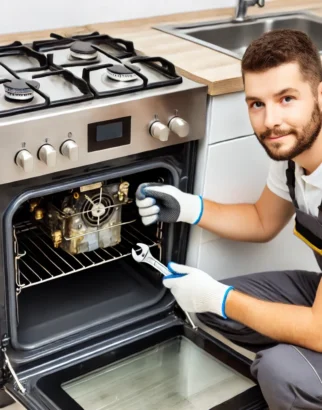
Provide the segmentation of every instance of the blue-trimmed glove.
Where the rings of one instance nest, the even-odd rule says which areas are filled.
[[[173,186],[156,183],[144,183],[139,186],[136,193],[136,203],[139,209],[139,213],[142,218],[143,225],[149,225],[158,221],[170,223],[177,222],[185,222],[191,224],[197,224],[201,219],[203,212],[203,200],[201,196],[189,194],[183,192]]]
[[[180,306],[184,311],[197,313],[210,312],[214,313],[226,319],[225,306],[227,297],[229,292],[234,289],[232,286],[228,286],[217,281],[203,271],[195,268],[177,264],[170,262],[167,268],[174,274],[164,277],[163,282],[165,287],[169,288]]]

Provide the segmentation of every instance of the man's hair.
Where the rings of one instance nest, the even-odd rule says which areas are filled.
[[[267,32],[251,43],[248,47],[242,59],[242,71],[243,81],[246,72],[263,72],[271,68],[277,67],[283,64],[298,62],[303,79],[310,83],[314,90],[322,80],[322,67],[318,49],[309,37],[303,32],[295,30],[283,29]]]

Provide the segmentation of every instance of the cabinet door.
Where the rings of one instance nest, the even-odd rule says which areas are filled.
[[[292,269],[300,269],[317,270],[318,268],[312,252],[308,247],[293,235],[293,219],[278,236],[268,243],[263,244],[238,242],[223,239],[197,227],[193,229],[191,236],[192,241],[189,245],[190,259],[188,254],[188,262],[208,272],[218,279],[262,271]],[[255,135],[215,144],[209,147],[208,153],[204,188],[202,194],[206,198],[221,203],[253,203],[258,199],[266,183],[269,161],[265,152],[258,142]]]
[[[249,118],[247,105],[245,101],[245,92],[239,92],[213,97],[210,99],[209,116],[210,126],[208,143],[211,144],[251,134],[253,131]]]

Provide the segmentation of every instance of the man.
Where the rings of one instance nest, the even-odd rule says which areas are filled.
[[[288,30],[276,30],[263,35],[249,46],[242,60],[242,71],[247,104],[251,123],[258,140],[271,159],[267,184],[256,204],[239,204],[225,205],[209,201],[196,195],[186,194],[170,185],[142,184],[137,191],[137,205],[144,224],[148,225],[157,221],[197,224],[201,227],[231,240],[256,242],[267,242],[279,233],[296,213],[296,234],[312,248],[319,264],[322,269],[322,98],[322,70],[319,54],[309,38],[303,32]],[[310,409],[322,409],[322,288],[320,273],[297,271],[269,272],[248,275],[218,282],[201,270],[170,262],[169,267],[173,272],[186,274],[179,278],[174,276],[164,280],[164,285],[169,288],[184,311],[197,312],[200,320],[235,341],[262,346],[250,370],[258,380],[265,398],[271,410]]]

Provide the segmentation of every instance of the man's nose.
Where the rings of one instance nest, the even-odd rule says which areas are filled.
[[[280,114],[280,110],[274,105],[266,105],[265,116],[265,124],[264,124],[267,129],[273,129],[273,128],[281,125],[282,121],[281,115]]]

